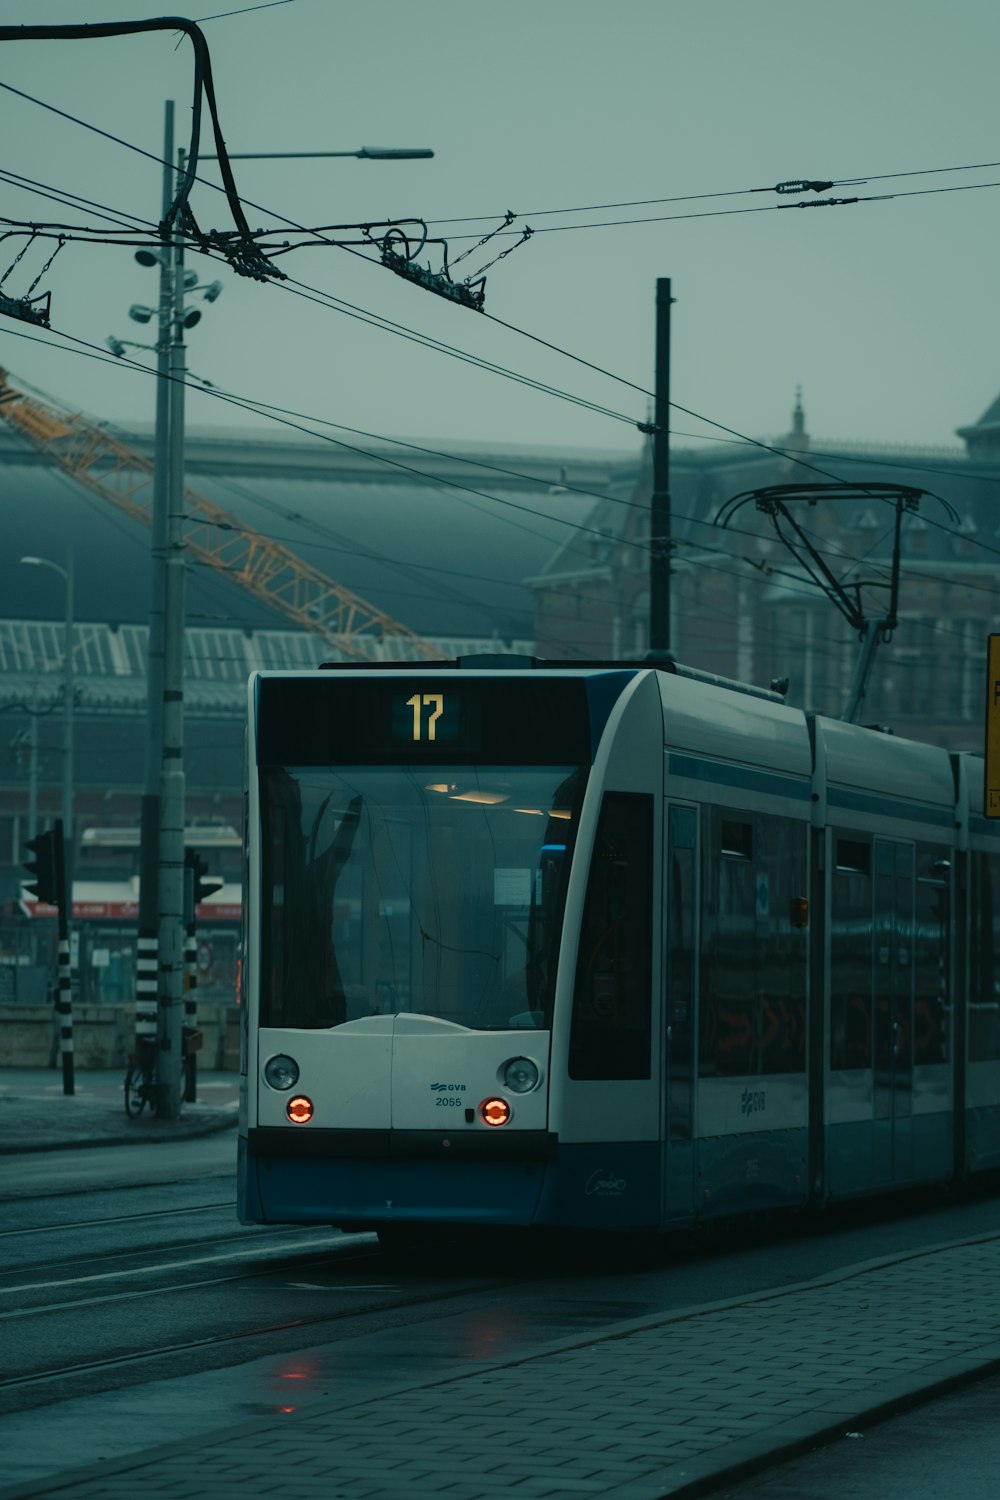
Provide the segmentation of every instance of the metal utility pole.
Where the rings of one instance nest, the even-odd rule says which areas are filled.
[[[671,505],[669,489],[670,385],[671,284],[671,278],[659,278],[657,282],[656,303],[655,402],[653,418],[653,491],[651,501],[650,608],[649,657],[670,653]]]
[[[136,982],[136,1042],[157,1041],[158,964],[157,960],[160,793],[163,736],[165,568],[167,549],[168,475],[170,438],[170,356],[174,317],[174,269],[172,248],[165,244],[159,259],[159,285],[156,405],[152,521],[149,628],[147,655],[147,745],[145,785],[141,803],[139,912]],[[174,102],[165,102],[163,162],[162,217],[167,215],[173,196]]]
[[[64,694],[64,750],[62,772],[62,814],[64,859],[71,902],[74,845],[73,802],[74,763],[74,695],[73,658],[74,610],[74,560],[72,547],[68,547],[66,552],[65,581],[65,606],[63,682]]]
[[[185,781],[183,765],[183,695],[186,565],[184,553],[184,404],[185,382],[183,241],[176,237],[173,247],[173,267],[169,377],[169,446],[164,589],[164,634],[158,868],[158,1114],[165,1119],[177,1119],[181,1109],[182,1043],[185,953],[184,898],[184,839]],[[178,170],[184,172],[184,152],[179,152]]]

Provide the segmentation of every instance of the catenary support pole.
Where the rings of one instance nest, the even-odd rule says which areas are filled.
[[[158,963],[157,959],[159,798],[162,755],[164,636],[164,575],[167,541],[170,369],[174,270],[171,249],[165,245],[160,259],[153,501],[152,520],[149,632],[147,654],[147,722],[146,769],[140,819],[140,880],[136,980],[136,1046],[157,1042]],[[172,201],[173,178],[174,102],[165,102],[163,163],[162,216],[166,216]]]
[[[653,490],[651,502],[650,603],[649,649],[651,656],[669,653],[671,644],[670,616],[671,566],[671,506],[669,488],[670,396],[670,328],[672,299],[670,278],[658,278],[656,296],[656,340],[654,430],[653,437]]]
[[[73,854],[74,712],[73,638],[74,634],[74,556],[72,547],[67,547],[64,573],[65,589],[65,607],[63,681],[64,703],[64,731],[62,781],[63,860],[66,873],[68,898],[71,903],[72,882],[74,862]]]
[[[159,824],[158,1023],[157,1109],[162,1118],[176,1119],[181,1111],[181,1076],[184,961],[184,841],[185,785],[183,762],[183,698],[186,565],[184,551],[184,385],[185,377],[183,244],[175,240],[173,258],[173,303],[171,324],[169,486],[164,598],[164,647],[162,751]],[[184,172],[181,152],[179,171]]]

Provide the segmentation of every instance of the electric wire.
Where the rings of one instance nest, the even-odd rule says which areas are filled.
[[[256,11],[293,3],[293,0],[261,0],[261,3],[241,7],[237,9],[198,18],[195,18],[195,23],[200,25],[208,21],[236,16]]]
[[[440,352],[444,352],[484,368],[492,368],[495,373],[503,373],[508,378],[514,378],[536,389],[542,390],[550,394],[558,394],[564,399],[569,399],[601,414],[616,417],[632,426],[632,419],[621,413],[613,413],[607,408],[599,408],[595,403],[583,402],[582,398],[571,397],[567,392],[559,392],[555,388],[509,371],[505,371],[500,367],[461,352],[441,341],[427,339],[411,330],[406,330],[403,336],[414,340],[426,347],[433,346]],[[614,381],[618,382],[655,400],[655,394],[631,381],[589,361],[554,343],[491,314],[484,314],[489,320],[537,343]],[[402,325],[396,325],[351,304],[346,304],[340,299],[333,298],[316,288],[308,287],[306,283],[297,282],[294,288],[298,295],[304,295],[309,300],[320,299],[322,305],[330,306],[335,311],[373,323],[378,319],[377,325],[398,333],[403,333]],[[669,402],[671,409],[683,412],[694,419],[705,423],[742,441],[775,453],[782,451],[773,446],[750,438],[736,430],[692,410],[676,402]],[[800,456],[783,452],[782,456],[790,458],[792,462],[809,469],[836,484],[843,485],[845,480],[803,460]],[[46,108],[56,108],[19,90],[11,90],[34,103]],[[153,154],[133,146],[117,137],[108,137],[148,157]],[[99,130],[89,123],[67,115],[66,117],[85,128]],[[0,85],[5,88],[12,88],[5,83]],[[108,132],[98,131],[98,133],[108,136]],[[262,205],[252,204],[258,208]],[[66,112],[55,110],[61,114]],[[369,260],[365,255],[362,259]]]
[[[865,195],[845,199],[807,200],[795,203],[783,203],[723,209],[704,210],[681,214],[657,215],[539,227],[532,232],[537,235],[611,227],[627,227],[644,224],[682,221],[727,216],[773,213],[797,209],[805,209],[891,201],[933,194],[968,192],[1000,187],[1000,181],[983,183],[957,184],[944,187],[906,190],[901,192]],[[519,232],[514,230],[499,230],[498,238],[509,238]],[[453,242],[476,238],[475,234],[451,236]]]
[[[512,508],[567,527],[575,532],[583,531],[596,536],[607,543],[631,545],[648,552],[651,543],[639,539],[625,540],[617,532],[588,527],[572,519],[507,500],[487,492],[447,480],[442,476],[428,475],[426,471],[402,464],[386,455],[332,438],[301,425],[302,422],[316,422],[322,425],[342,426],[284,408],[276,408],[266,403],[259,403],[253,398],[211,389],[207,394],[300,431],[311,437],[330,442],[360,455],[399,468],[431,485],[443,485],[487,500],[490,504]],[[136,360],[111,358],[98,347],[69,334],[59,333],[59,337],[82,347],[67,351],[64,346],[18,331],[15,336],[90,358],[102,363],[123,364],[156,379],[157,373]],[[980,546],[991,552],[997,551],[968,533],[948,527],[941,522],[929,522],[962,542]],[[641,503],[588,491],[579,491],[600,500],[623,504],[642,511],[646,508]],[[692,541],[675,544],[722,552],[726,556],[730,555],[724,547],[712,547]],[[703,526],[711,526],[715,524],[678,512],[676,518]],[[854,564],[860,564],[863,559],[834,547],[837,555]],[[430,455],[448,459],[455,456],[435,450],[420,449]],[[760,533],[737,528],[737,533],[758,539]],[[515,471],[508,471],[529,482],[535,482],[534,478]],[[184,382],[196,390],[200,388],[196,382],[189,380]],[[364,434],[380,441],[391,441],[374,434]],[[938,578],[938,582],[950,584],[952,580]],[[299,422],[291,421],[293,415],[301,418]],[[285,415],[274,416],[276,410]],[[968,587],[983,587],[969,584]],[[729,528],[731,535],[735,529]],[[769,572],[777,571],[772,567]]]
[[[768,579],[777,577],[787,581],[782,583],[785,592],[797,593],[811,602],[816,599],[816,588],[800,574],[768,564],[762,569],[748,558],[743,560],[756,570],[757,576],[741,572],[737,573],[731,568],[724,568],[719,564],[713,564],[705,562],[704,555],[696,559],[699,566],[710,571],[717,571],[732,576],[766,583]],[[576,531],[583,530],[589,531],[606,541],[622,543],[622,539],[614,533],[599,532],[594,528],[582,527],[561,517],[556,517],[531,507],[517,506],[514,502],[504,501],[483,491],[472,490],[467,486],[456,485],[452,481],[450,487],[462,489],[497,504],[514,505],[515,509],[523,510],[569,526]],[[107,363],[116,363],[103,354],[96,346],[87,345],[87,341],[76,339],[73,335],[59,335],[84,347],[78,350],[67,350],[63,352],[76,352],[85,357],[92,357]],[[251,398],[241,398],[214,390],[208,393],[233,404],[266,416],[270,413],[265,410],[259,410]],[[343,443],[336,439],[325,439],[325,435],[314,432],[307,428],[298,428],[311,436],[321,438],[378,460],[382,461],[384,456]],[[721,554],[730,562],[731,554],[723,547],[709,547],[693,542],[679,544],[685,546],[689,546],[701,554],[707,551]],[[633,539],[623,543],[642,552],[650,552],[650,543],[641,539]],[[965,541],[970,540],[965,533],[955,531],[937,522],[932,522],[940,529]],[[155,376],[156,372],[150,370],[136,361],[128,360],[129,366],[147,375]],[[428,482],[435,482],[433,477],[420,470],[411,470],[409,466],[401,466]],[[946,586],[967,586],[964,580],[960,585],[956,580],[941,578],[936,580]],[[840,553],[838,548],[838,555],[844,556],[847,560],[860,564],[861,560],[849,554]],[[46,343],[51,347],[63,347],[58,345],[51,345],[49,341],[19,334],[36,342]],[[982,591],[992,593],[997,591],[981,586],[977,587]],[[286,420],[281,422],[282,425],[299,426]],[[745,533],[757,537],[759,533]],[[739,617],[735,615],[731,617],[735,620]],[[279,418],[271,418],[280,422]],[[93,350],[93,355],[87,352]],[[566,618],[573,617],[567,614]],[[992,551],[997,549],[986,549]]]
[[[46,184],[14,172],[7,168],[1,168],[0,179],[15,187],[52,200],[71,208],[81,205],[95,210],[99,216],[119,221],[115,226],[125,230],[131,229],[130,225],[121,221],[130,220],[155,232],[157,227],[154,222],[125,210],[114,208],[50,184]],[[81,232],[82,226],[56,225],[47,224],[36,228],[41,232],[43,228],[58,231],[72,230],[77,233]],[[107,231],[97,229],[83,231],[102,236]],[[25,223],[24,227],[35,229],[35,225]],[[8,220],[4,222],[24,222]]]
[[[655,400],[655,394],[649,390],[571,352],[563,347],[488,313],[483,313],[487,319],[537,343],[612,380]],[[109,139],[162,165],[162,159],[147,151],[63,111],[0,80],[0,86],[13,92],[43,108],[52,110],[86,129],[95,131]],[[330,297],[319,289],[310,287],[306,283],[296,282],[296,288],[300,294],[308,297],[310,293],[324,301],[328,305],[338,304],[333,309],[343,312],[350,308],[348,315],[361,317],[362,321],[380,315],[373,315],[364,310]],[[670,401],[670,407],[742,440],[773,452],[778,451],[771,446],[749,438],[735,429],[714,421],[676,402]],[[440,352],[445,352],[473,363],[482,363],[474,357],[458,351],[440,341],[432,341]],[[795,456],[785,455],[791,457],[793,461],[841,485],[844,481]],[[527,377],[516,377],[554,394],[554,388],[546,387],[541,383],[530,382]],[[390,324],[389,320],[379,320],[381,324],[398,332],[402,330],[402,325]],[[288,225],[304,231],[304,226],[298,225],[281,215],[274,214]],[[406,330],[406,336],[427,343],[423,336],[417,334],[412,330]],[[272,212],[247,198],[247,205],[265,212]],[[592,403],[586,403],[591,409],[599,410],[606,415],[613,415],[608,408],[599,409]],[[617,418],[632,425],[632,419],[621,413],[613,413]],[[344,249],[351,253],[348,247],[338,246],[335,241],[330,241],[332,247]],[[363,255],[358,257],[372,264],[369,257]],[[215,184],[207,183],[218,191],[224,191]],[[560,393],[565,400],[568,393]],[[196,177],[200,183],[206,180]],[[494,367],[498,373],[501,367]],[[926,191],[944,191],[934,189]]]
[[[708,192],[556,208],[531,209],[519,212],[518,217],[533,218],[574,213],[602,212],[622,208],[655,206],[659,204],[702,200],[723,197],[733,197],[778,190],[773,186]],[[832,178],[828,184],[832,188],[907,177],[1000,168],[1000,161],[987,162],[934,168],[912,169],[907,171]],[[500,212],[429,220],[429,225],[437,225],[499,220],[504,216]]]

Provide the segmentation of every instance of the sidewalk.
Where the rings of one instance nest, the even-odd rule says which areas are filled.
[[[568,1339],[523,1360],[487,1363],[451,1379],[421,1384],[410,1379],[390,1394],[349,1404],[313,1404],[199,1438],[0,1492],[0,1498],[57,1496],[72,1500],[178,1500],[261,1500],[313,1493],[327,1500],[497,1500],[577,1500],[583,1496],[638,1500],[704,1493],[775,1461],[851,1431],[909,1403],[1000,1367],[1000,1236],[982,1236],[849,1267],[814,1282],[611,1326],[599,1337]]]
[[[237,1124],[239,1078],[235,1073],[213,1072],[198,1075],[198,1102],[182,1105],[181,1117],[176,1121],[158,1120],[147,1108],[136,1119],[127,1118],[124,1107],[124,1069],[91,1071],[76,1070],[73,1095],[64,1095],[61,1069],[4,1068],[0,1070],[0,1154],[7,1154],[184,1139],[213,1133]]]

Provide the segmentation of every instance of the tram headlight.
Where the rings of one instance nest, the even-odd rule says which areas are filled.
[[[286,1055],[277,1055],[270,1058],[267,1062],[264,1069],[264,1079],[270,1087],[278,1091],[286,1091],[294,1087],[299,1077],[299,1068],[295,1060]]]
[[[501,1067],[500,1076],[503,1086],[511,1092],[517,1094],[525,1094],[531,1092],[538,1084],[540,1075],[537,1065],[526,1057],[518,1057],[509,1060]]]

